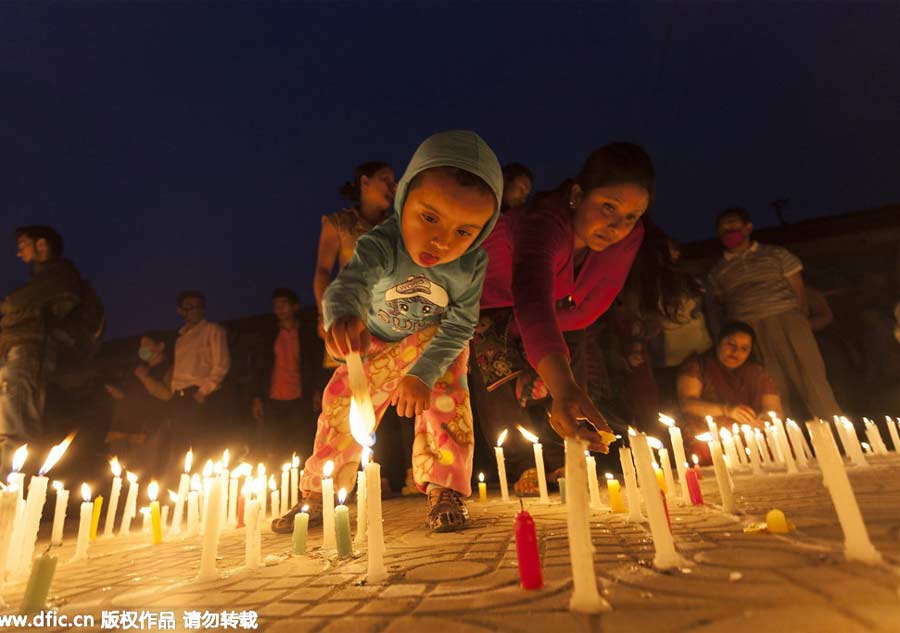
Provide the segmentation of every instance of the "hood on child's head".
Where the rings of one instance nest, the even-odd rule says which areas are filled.
[[[466,252],[471,252],[478,248],[490,233],[499,218],[503,189],[503,179],[500,165],[494,152],[480,136],[474,132],[466,130],[452,130],[434,134],[422,142],[414,154],[403,176],[397,186],[394,202],[396,213],[401,216],[410,183],[419,174],[426,170],[438,167],[455,167],[471,173],[481,178],[491,189],[497,200],[493,215]]]

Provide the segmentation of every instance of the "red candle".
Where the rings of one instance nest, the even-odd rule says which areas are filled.
[[[531,515],[523,509],[515,518],[515,536],[521,587],[526,590],[534,590],[543,588],[543,580],[535,524]]]
[[[703,505],[704,502],[701,489],[698,480],[697,473],[692,469],[688,469],[685,474],[686,476],[686,481],[692,505]]]
[[[236,527],[240,528],[245,526],[244,521],[245,502],[246,496],[243,494],[239,494],[237,502],[237,525]]]

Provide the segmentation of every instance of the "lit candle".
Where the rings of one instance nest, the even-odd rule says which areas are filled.
[[[747,452],[753,475],[763,474],[761,466],[761,458],[759,452],[759,447],[755,440],[756,440],[752,427],[746,424],[741,426],[741,430],[747,447]]]
[[[157,499],[159,487],[155,480],[148,485],[148,496],[150,500],[150,511],[152,535],[152,541],[154,545],[162,544],[162,525],[160,508],[160,504]]]
[[[894,452],[900,452],[900,435],[898,432],[897,424],[891,417],[886,415],[885,418],[886,423],[893,447]]]
[[[732,436],[732,440],[734,444],[738,460],[738,465],[749,465],[749,460],[748,456],[745,452],[741,439],[741,432],[738,424],[734,423],[731,430]]]
[[[271,518],[277,518],[280,507],[280,495],[275,480],[274,475],[270,475],[268,485],[270,491],[271,513]]]
[[[762,465],[765,465],[771,462],[770,456],[763,433],[759,428],[755,428],[754,433],[756,444],[761,460]]]
[[[845,540],[845,555],[847,559],[873,564],[882,562],[882,557],[871,542],[842,460],[828,424],[811,420],[807,425],[822,473],[825,486],[831,497],[843,531]]]
[[[501,498],[504,502],[509,501],[509,495],[506,470],[505,469],[505,460],[502,445],[508,434],[508,430],[504,429],[502,433],[498,436],[497,444],[494,449],[497,466],[501,492]]]
[[[591,509],[600,510],[604,508],[599,493],[599,484],[597,476],[596,459],[587,451],[585,451],[589,493],[590,493],[590,505]]]
[[[703,479],[702,471],[699,465],[699,458],[695,453],[691,456],[693,464],[691,468],[695,473],[698,481]]]
[[[214,465],[210,458],[203,467],[202,474],[202,478],[203,486],[202,491],[203,497],[201,505],[200,524],[201,533],[205,533],[208,520],[209,502],[213,481],[214,471]]]
[[[366,495],[367,509],[367,554],[368,564],[366,581],[370,584],[380,583],[387,579],[387,573],[384,563],[385,550],[382,517],[380,465],[371,459],[365,466]],[[349,354],[348,359],[348,372],[354,394],[350,401],[349,424],[352,436],[361,447],[371,448],[374,442],[374,413],[358,354]]]
[[[297,555],[304,555],[306,552],[306,545],[309,517],[308,513],[309,505],[303,505],[300,514],[295,515],[292,536],[292,541],[293,553]]]
[[[225,501],[224,497],[226,482],[224,476],[219,476],[210,482],[209,494],[205,504],[207,508],[206,522],[205,523],[199,575],[200,581],[218,578],[218,574],[216,566],[216,560],[218,549],[219,534],[222,520],[221,513],[221,508]],[[258,521],[258,511],[256,517]]]
[[[322,480],[321,479],[323,504],[323,549],[332,549],[335,547],[334,530],[334,494],[333,481],[331,477],[334,467],[334,463],[330,460],[324,465]]]
[[[769,447],[769,450],[773,457],[773,462],[781,465],[785,465],[784,455],[775,435],[773,424],[767,421],[765,424],[765,428],[764,432],[767,443]]]
[[[631,449],[624,447],[619,447],[620,461],[622,467],[625,484],[629,513],[628,520],[634,522],[640,522],[644,520],[640,505],[640,497]]]
[[[17,490],[19,500],[24,500],[25,477],[21,470],[27,458],[28,453],[27,444],[24,444],[16,450],[13,457],[12,470],[8,477],[8,484]]]
[[[727,464],[729,464],[732,469],[738,467],[740,463],[731,432],[723,426],[719,431],[720,438],[724,453],[728,459]]]
[[[705,420],[712,438],[713,442],[719,445],[720,451],[724,453],[724,449],[720,442],[720,436],[718,431],[718,427],[714,420],[713,416],[705,416]]]
[[[139,511],[142,517],[142,528],[141,532],[144,534],[151,534],[150,515],[150,507],[141,507]]]
[[[652,466],[655,478],[660,491],[664,494],[668,493],[666,485],[664,474],[658,463],[652,460]]]
[[[122,483],[121,474],[121,467],[116,456],[110,460],[110,466],[113,476],[110,497],[110,502],[107,511],[106,519],[104,527],[104,537],[113,536],[114,525],[117,512]]]
[[[848,419],[842,416],[838,425],[843,429],[843,433],[845,453],[850,457],[852,463],[858,466],[868,467],[869,464],[863,453],[857,432],[854,424]]]
[[[613,513],[622,513],[626,512],[621,492],[621,487],[619,481],[615,479],[611,473],[606,473],[605,475],[610,502],[610,506]]]
[[[126,471],[126,477],[129,483],[129,486],[123,513],[122,522],[120,526],[120,534],[128,534],[130,531],[131,522],[136,514],[137,510],[137,498],[139,485],[137,481],[137,476],[130,472]]]
[[[663,570],[679,567],[683,562],[675,549],[674,542],[668,520],[663,496],[658,485],[658,479],[654,472],[649,446],[645,434],[639,433],[632,436],[630,440],[641,484],[655,550],[654,567]]]
[[[515,537],[520,585],[524,590],[535,590],[543,587],[543,581],[535,523],[532,516],[525,510],[520,498],[521,511],[515,517]]]
[[[96,541],[104,499],[102,495],[98,495],[94,500],[93,505],[93,512],[91,524],[90,537],[91,542]]]
[[[660,422],[668,427],[676,466],[678,473],[678,477],[681,488],[681,498],[683,503],[689,503],[689,493],[687,492],[686,475],[686,470],[683,465],[687,463],[684,447],[683,438],[681,431],[675,424],[675,419],[660,413],[658,417]]]
[[[184,506],[190,487],[190,473],[193,457],[192,449],[186,453],[184,464],[184,470],[180,477],[174,509],[174,513],[172,519],[171,534],[176,535],[180,534],[184,512]]]
[[[89,486],[83,482],[81,489],[83,500],[80,510],[80,519],[75,552],[73,561],[86,559],[88,554],[91,520],[93,512],[93,505],[91,501],[91,492]]]
[[[707,442],[711,453],[714,471],[721,498],[723,510],[732,514],[735,510],[734,498],[722,452],[719,442],[713,441],[709,434],[702,434],[695,437],[699,440]]]
[[[866,430],[866,435],[876,454],[887,454],[887,449],[879,430],[875,424],[870,419],[863,417]]]
[[[350,556],[352,552],[352,546],[350,529],[349,508],[344,503],[347,494],[345,489],[341,488],[338,493],[338,500],[339,504],[334,510],[335,539],[338,559],[344,559]]]
[[[261,538],[260,519],[262,511],[258,498],[249,498],[245,503],[245,521],[246,525],[245,534],[245,566],[249,569],[254,569],[262,566],[261,547]],[[260,480],[256,479],[256,485],[260,486]],[[261,496],[264,498],[264,491]]]
[[[164,537],[167,533],[168,529],[168,525],[170,506],[166,505],[162,507],[161,516],[161,530]],[[175,492],[170,491],[171,495],[174,497]]]
[[[281,482],[280,489],[280,512],[282,515],[286,514],[289,508],[290,471],[291,467],[291,463],[284,463],[282,466]]]
[[[805,447],[805,440],[801,428],[789,417],[786,421],[785,428],[793,446],[798,468],[802,470],[808,469],[808,462]]]
[[[361,459],[362,469],[357,472],[357,485],[356,489],[357,511],[357,529],[354,543],[359,547],[366,541],[367,535],[367,518],[366,509],[367,505],[366,488],[366,477],[364,469],[368,461],[368,455],[370,451],[367,447],[363,447],[361,454]]]
[[[478,486],[479,498],[479,502],[483,503],[487,502],[487,488],[486,484],[484,480],[484,476],[483,472],[479,474],[478,478],[479,480]]]
[[[69,491],[64,488],[62,482],[55,481],[51,483],[56,492],[56,501],[51,536],[51,545],[61,545],[63,541],[63,532],[66,515],[69,496]],[[4,552],[0,550],[0,558]]]
[[[240,485],[241,465],[236,468],[231,470],[229,474],[228,489],[227,516],[227,526],[237,527],[237,504],[240,493]]]
[[[58,562],[57,557],[49,554],[49,547],[47,552],[34,560],[28,580],[19,613],[26,614],[33,614],[44,611],[46,607],[46,602]]]
[[[4,578],[5,578],[7,566],[7,560],[12,540],[15,521],[18,513],[19,500],[18,495],[18,481],[16,478],[16,482],[6,489],[0,489],[0,588],[2,588]]]
[[[199,497],[202,485],[199,475],[195,474],[191,477],[190,485],[191,489],[188,495],[186,532],[185,537],[191,537],[197,535],[199,530]]]
[[[585,446],[580,440],[565,438],[566,458],[565,473],[569,486],[567,512],[568,541],[573,582],[573,591],[569,604],[570,610],[581,613],[596,613],[610,610],[609,604],[600,597],[597,587],[596,574],[594,570],[594,550],[591,539],[588,511],[586,461],[581,457]]]
[[[686,474],[688,488],[692,506],[693,505],[703,505],[703,500],[702,491],[699,484],[697,473],[691,469],[687,469]]]
[[[254,480],[252,477],[247,477],[244,481],[238,501],[237,508],[237,528],[245,528],[245,517],[246,503],[251,497],[251,490]]]
[[[770,412],[773,424],[773,433],[787,469],[787,474],[795,474],[799,472],[791,449],[783,422],[774,412]]]
[[[291,480],[290,503],[292,508],[298,503],[299,497],[298,495],[299,491],[299,468],[300,460],[296,453],[293,452],[291,470]]]
[[[542,446],[539,442],[539,438],[519,425],[517,428],[524,437],[533,444],[540,499],[541,503],[549,503],[549,498],[543,457]]]

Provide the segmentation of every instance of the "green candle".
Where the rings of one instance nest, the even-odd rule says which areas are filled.
[[[345,490],[341,489],[338,496],[340,504],[334,510],[334,521],[337,553],[340,560],[349,557],[352,551],[350,529],[349,510],[347,506],[343,504],[346,494]]]
[[[21,613],[28,614],[43,611],[46,607],[46,602],[58,561],[57,557],[46,553],[34,560],[22,602]]]
[[[301,512],[294,517],[294,522],[292,538],[293,549],[293,553],[299,555],[304,555],[306,551],[306,545],[309,517],[307,512],[308,506],[304,505]]]

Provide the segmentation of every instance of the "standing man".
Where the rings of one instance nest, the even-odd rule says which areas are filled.
[[[731,208],[720,213],[717,219],[717,232],[724,249],[723,258],[716,263],[709,274],[710,289],[714,297],[723,305],[727,319],[747,322],[756,333],[757,349],[765,366],[785,401],[791,389],[799,395],[812,415],[828,419],[841,411],[826,376],[825,366],[811,328],[807,313],[801,261],[784,248],[761,244],[750,239],[753,228],[749,212],[741,208]]]
[[[31,280],[5,297],[0,307],[0,439],[0,472],[8,472],[14,450],[21,444],[32,439],[41,433],[45,390],[48,378],[55,368],[56,348],[49,335],[52,329],[66,318],[81,301],[81,276],[70,260],[62,258],[64,243],[58,232],[48,226],[35,225],[16,229],[17,257],[31,268]]]
[[[304,457],[311,455],[317,425],[311,419],[311,410],[303,393],[303,354],[301,349],[299,319],[299,301],[295,292],[287,288],[276,288],[272,294],[272,308],[276,321],[265,339],[263,367],[252,402],[252,416],[261,429],[262,441],[272,459],[279,459],[296,449]]]
[[[221,325],[207,321],[205,317],[206,299],[202,292],[192,290],[181,292],[177,297],[177,311],[186,324],[179,330],[175,345],[174,362],[171,389],[173,393],[175,429],[181,432],[194,447],[218,448],[220,442],[213,442],[213,437],[222,433],[221,423],[227,420],[228,407],[221,390],[222,383],[230,368],[230,358],[225,329]]]

